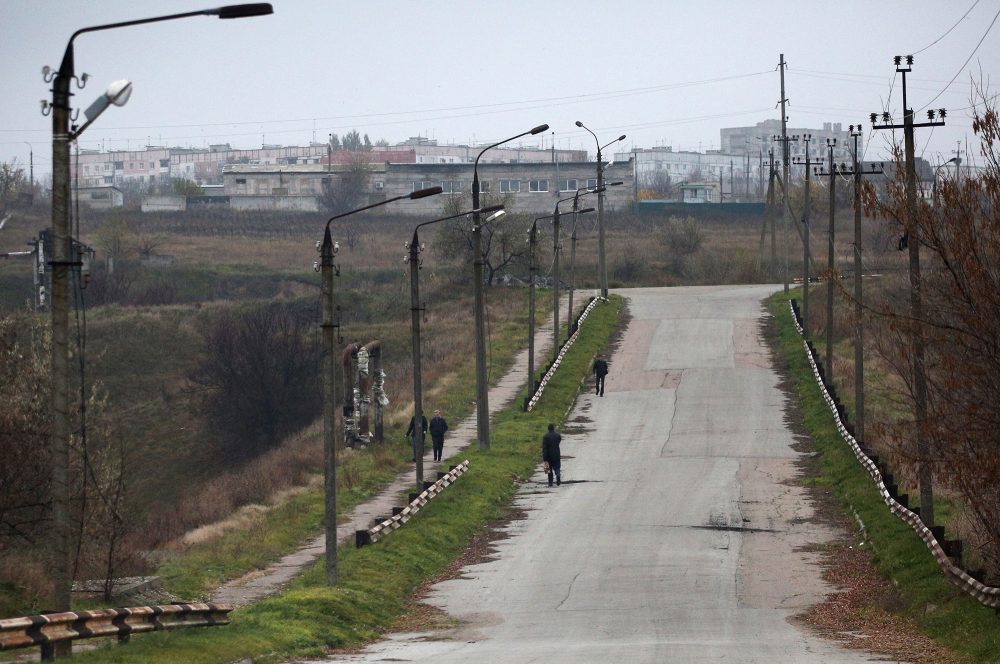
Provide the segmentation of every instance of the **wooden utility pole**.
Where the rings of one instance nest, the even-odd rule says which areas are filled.
[[[919,458],[918,477],[920,488],[920,516],[926,527],[934,526],[931,455],[925,429],[927,417],[927,395],[924,339],[922,325],[922,283],[919,259],[919,230],[917,226],[917,214],[914,128],[944,126],[945,109],[940,109],[940,120],[935,120],[935,110],[928,110],[928,122],[914,123],[914,110],[908,107],[906,74],[912,70],[913,56],[907,55],[903,66],[903,56],[895,56],[896,72],[902,74],[902,89],[904,113],[903,125],[891,123],[891,116],[886,112],[882,114],[883,124],[876,126],[877,114],[870,114],[874,129],[903,129],[906,173],[906,234],[903,241],[908,249],[910,292],[911,341],[913,357],[912,366],[916,445]]]

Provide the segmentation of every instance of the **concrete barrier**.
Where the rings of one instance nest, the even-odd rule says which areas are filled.
[[[52,660],[52,647],[54,643],[97,637],[117,637],[120,642],[128,642],[130,634],[190,627],[203,627],[225,625],[230,623],[228,614],[232,609],[232,605],[208,603],[181,604],[104,609],[88,611],[52,613],[0,620],[0,651],[36,646],[42,646],[42,661]]]

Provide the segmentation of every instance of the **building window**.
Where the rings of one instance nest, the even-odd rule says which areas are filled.
[[[586,183],[586,187],[589,189],[596,189],[598,185],[598,181],[595,177],[595,179],[588,179]]]
[[[140,162],[140,170],[145,170],[145,162]]]
[[[161,159],[160,161],[159,159],[160,167],[163,168],[168,168],[170,164],[170,160],[168,159]]]
[[[447,194],[460,194],[462,190],[461,183],[460,181],[442,181],[441,185],[442,193]]]
[[[245,185],[246,183],[246,179],[244,178],[236,178],[235,182],[239,185]]]
[[[540,193],[548,191],[548,179],[534,179],[529,181],[529,192],[536,192]]]
[[[490,182],[486,181],[479,181],[479,193],[490,193]]]
[[[500,193],[520,193],[520,180],[500,180]]]
[[[429,181],[412,181],[411,184],[413,192],[421,190],[430,188],[435,186],[433,182]]]
[[[559,192],[575,192],[578,187],[578,181],[575,179],[562,179],[558,181]]]

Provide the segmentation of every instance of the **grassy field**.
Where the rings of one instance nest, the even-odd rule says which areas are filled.
[[[777,350],[793,377],[794,393],[802,412],[806,428],[821,453],[822,482],[832,490],[848,514],[859,514],[874,548],[873,562],[880,574],[892,581],[902,600],[901,613],[931,637],[975,662],[1000,662],[1000,617],[995,610],[984,607],[948,582],[925,545],[911,528],[888,511],[871,480],[837,432],[830,412],[813,377],[800,337],[794,328],[786,298],[777,293],[770,302],[770,308],[780,327],[780,344]]]
[[[596,307],[534,412],[522,413],[519,400],[495,418],[491,450],[468,449],[461,457],[470,459],[470,471],[397,532],[378,544],[360,549],[345,546],[338,552],[340,579],[335,587],[325,585],[322,560],[300,576],[286,593],[233,613],[233,625],[221,628],[149,635],[135,639],[126,647],[114,646],[76,656],[81,661],[124,662],[219,662],[251,657],[257,662],[276,661],[284,658],[321,655],[325,649],[359,645],[384,631],[407,610],[408,599],[424,580],[442,573],[486,521],[499,517],[515,492],[519,479],[529,477],[538,463],[538,441],[548,422],[560,422],[589,372],[593,356],[606,347],[617,322],[622,300],[613,297],[610,303]],[[308,496],[287,506],[288,511],[301,513],[301,526],[315,525],[317,496]],[[211,560],[202,558],[198,564],[211,565]],[[216,557],[229,555],[217,549]]]

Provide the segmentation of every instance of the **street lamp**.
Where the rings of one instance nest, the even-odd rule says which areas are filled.
[[[486,223],[492,222],[504,214],[504,205],[495,205],[480,209],[476,209],[447,216],[418,224],[414,229],[412,239],[407,246],[408,254],[404,261],[409,263],[411,292],[411,314],[414,411],[413,427],[414,443],[414,458],[416,466],[416,486],[419,492],[423,489],[424,478],[423,469],[424,441],[422,403],[422,391],[420,325],[421,309],[419,299],[419,282],[418,271],[421,264],[419,254],[423,249],[419,241],[418,232],[421,227],[473,214],[488,213]]]
[[[574,216],[571,234],[571,245],[570,268],[571,273],[569,290],[567,319],[572,328],[573,312],[573,305],[575,286],[575,262],[577,238],[577,216],[579,213],[578,206],[580,197],[594,193],[603,193],[596,188],[586,187],[582,187],[577,189],[574,199],[573,210]],[[612,186],[620,186],[624,184],[623,180],[605,184],[603,189]]]
[[[597,188],[599,192],[598,197],[598,260],[599,280],[602,297],[607,298],[608,292],[605,246],[605,234],[603,222],[603,210],[604,194],[602,190],[604,167],[602,156],[603,149],[626,138],[624,134],[602,146],[594,133],[580,121],[576,121],[576,126],[585,129],[594,137],[597,148]]]
[[[52,233],[53,249],[51,306],[52,318],[52,420],[50,437],[51,457],[52,541],[51,545],[53,592],[51,607],[57,611],[68,611],[71,607],[71,572],[68,505],[69,443],[70,432],[68,411],[69,391],[69,356],[68,339],[69,317],[69,270],[77,264],[72,258],[70,217],[70,144],[108,104],[120,104],[127,100],[127,85],[117,90],[113,98],[107,94],[103,107],[90,109],[95,113],[81,129],[71,132],[71,101],[70,82],[75,79],[73,42],[80,34],[203,15],[215,15],[221,18],[237,18],[270,14],[274,11],[269,3],[253,3],[169,15],[82,28],[71,35],[58,71],[43,67],[43,77],[46,83],[52,82],[52,102],[42,101],[43,114],[52,114],[53,195],[52,208]],[[77,81],[81,89],[85,86],[88,75],[83,73]]]
[[[482,234],[479,216],[480,200],[480,186],[478,174],[478,162],[485,152],[495,147],[527,135],[536,135],[547,130],[550,125],[542,124],[530,130],[492,144],[480,151],[474,162],[474,174],[472,188],[473,218],[474,224],[473,228],[474,308],[476,349],[477,434],[479,449],[489,449],[490,443],[488,392],[486,369],[486,351],[483,276]]]
[[[432,187],[427,189],[417,190],[409,194],[394,197],[331,217],[326,223],[323,240],[316,244],[321,256],[319,263],[313,266],[321,272],[322,348],[321,370],[324,396],[323,407],[324,463],[326,575],[327,583],[333,585],[337,580],[336,466],[336,447],[334,439],[335,370],[336,366],[334,328],[340,325],[334,319],[334,298],[333,279],[335,271],[334,257],[340,247],[332,241],[330,224],[335,220],[403,199],[414,200],[438,194],[442,191],[441,187]]]
[[[944,167],[951,163],[958,163],[959,159],[958,157],[953,157],[935,167],[932,189],[932,204],[935,211],[938,207],[938,198],[937,194],[938,184],[938,172]]]

